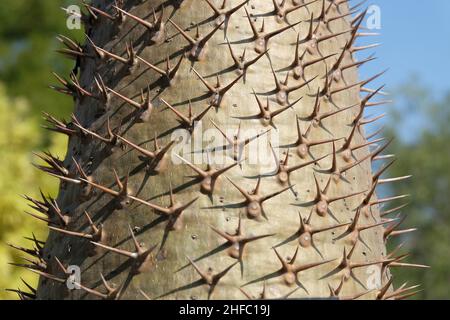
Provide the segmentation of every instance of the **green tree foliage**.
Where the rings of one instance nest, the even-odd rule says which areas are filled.
[[[66,116],[71,112],[72,104],[71,100],[46,88],[50,84],[55,83],[50,71],[55,71],[62,75],[67,76],[73,67],[74,61],[58,59],[55,51],[60,45],[54,37],[59,33],[76,38],[82,31],[71,31],[66,28],[66,15],[60,8],[77,2],[65,0],[3,0],[0,7],[0,85],[0,120],[1,128],[0,135],[0,207],[0,266],[2,273],[0,280],[0,288],[15,288],[20,285],[20,276],[32,284],[36,278],[30,273],[8,265],[7,262],[23,263],[19,253],[5,245],[6,241],[28,246],[30,243],[22,237],[34,232],[38,238],[46,239],[45,227],[23,213],[27,205],[20,195],[25,194],[38,197],[39,186],[51,193],[57,190],[56,181],[40,173],[30,165],[32,151],[47,148],[51,150],[65,150],[65,139],[53,137],[39,127],[41,111],[47,111],[58,117]],[[0,298],[17,298],[14,294],[8,293],[1,290]],[[6,92],[11,97],[22,97],[26,100],[7,97]]]
[[[63,59],[57,59],[55,50],[60,46],[55,37],[59,33],[76,38],[82,31],[76,31],[68,30],[65,23],[66,15],[60,8],[75,3],[75,1],[59,0],[2,0],[0,8],[0,81],[6,85],[7,90],[10,95],[23,97],[30,101],[32,114],[38,117],[43,110],[58,115],[67,115],[71,110],[72,104],[70,100],[47,89],[48,84],[56,83],[50,71],[55,71],[64,76],[68,75],[73,67],[75,62]]]
[[[24,234],[31,237],[33,232],[38,239],[45,239],[47,230],[43,224],[28,216],[23,212],[27,207],[26,201],[19,196],[25,194],[39,198],[39,186],[45,186],[45,191],[53,195],[57,192],[57,181],[42,173],[32,166],[29,162],[38,162],[31,154],[43,144],[44,132],[35,118],[29,116],[30,105],[23,99],[12,99],[7,97],[4,86],[0,85],[0,135],[0,265],[3,274],[0,278],[0,298],[18,298],[15,294],[5,292],[3,288],[11,288],[24,287],[20,280],[21,276],[28,282],[34,284],[37,278],[23,269],[10,266],[7,262],[20,263],[25,263],[18,251],[6,246],[7,242],[29,247],[31,242],[23,238]],[[51,149],[53,154],[58,154],[58,150],[65,150],[66,139],[62,137],[51,136]]]
[[[407,139],[401,139],[392,146],[391,151],[397,155],[399,161],[393,168],[391,172],[393,176],[402,176],[412,174],[413,178],[407,183],[397,183],[390,186],[396,194],[411,194],[410,205],[402,211],[408,217],[401,229],[419,227],[418,231],[409,235],[403,250],[411,253],[415,258],[410,260],[419,261],[430,266],[431,270],[402,268],[398,270],[394,270],[397,281],[408,281],[410,285],[421,284],[423,291],[417,298],[428,299],[447,299],[450,295],[449,283],[450,279],[450,210],[449,206],[450,184],[450,149],[448,145],[450,138],[450,92],[439,101],[432,99],[428,89],[415,85],[406,85],[401,91],[399,99],[401,106],[396,108],[396,115],[391,125],[392,130],[396,130]],[[397,245],[406,239],[401,238],[397,240]]]

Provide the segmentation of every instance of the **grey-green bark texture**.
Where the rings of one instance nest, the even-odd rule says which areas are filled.
[[[365,12],[351,12],[347,1],[182,0],[178,1],[148,0],[95,1],[85,6],[86,44],[79,45],[61,37],[66,46],[63,53],[79,62],[79,79],[74,75],[57,90],[72,96],[76,102],[71,123],[59,122],[50,116],[51,129],[69,135],[68,154],[62,163],[46,154],[50,166],[43,168],[62,180],[58,199],[31,200],[48,221],[51,231],[44,247],[39,250],[40,266],[31,268],[42,276],[36,295],[38,299],[218,299],[338,297],[342,299],[402,298],[409,290],[392,291],[389,268],[404,259],[387,255],[385,243],[397,223],[379,211],[379,204],[391,199],[376,199],[375,190],[382,179],[372,171],[371,163],[389,158],[382,155],[385,141],[365,136],[364,125],[372,121],[363,117],[364,108],[378,105],[380,90],[369,89],[373,79],[358,79],[358,67],[367,61],[357,61],[355,40],[366,32],[361,26]],[[80,290],[69,290],[66,284],[71,272],[70,266],[81,267],[81,279],[75,278]],[[193,120],[201,120],[190,139],[177,137],[180,128],[190,133]]]

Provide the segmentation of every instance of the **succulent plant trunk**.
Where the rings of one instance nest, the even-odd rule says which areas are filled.
[[[63,37],[59,39],[67,46],[61,52],[78,61],[79,77],[73,74],[69,80],[58,77],[64,88],[55,88],[75,99],[74,114],[69,124],[48,116],[53,130],[70,136],[67,157],[62,163],[49,155],[47,171],[61,179],[61,190],[56,200],[45,198],[36,205],[45,215],[51,229],[49,237],[40,253],[44,266],[33,269],[42,276],[36,295],[38,299],[192,299],[303,298],[326,297],[376,299],[392,294],[389,266],[399,262],[386,253],[385,241],[393,230],[392,223],[377,207],[388,199],[376,199],[375,190],[384,171],[372,173],[372,163],[383,159],[384,143],[365,133],[364,126],[372,120],[364,118],[364,109],[382,103],[373,101],[382,91],[369,89],[372,79],[358,79],[358,67],[372,59],[358,61],[353,53],[365,48],[355,45],[365,13],[356,14],[346,1],[275,1],[249,0],[110,1],[93,0],[83,15],[88,37],[83,46]],[[72,270],[69,266],[80,266],[82,277],[74,281],[81,290],[68,290],[66,282]]]

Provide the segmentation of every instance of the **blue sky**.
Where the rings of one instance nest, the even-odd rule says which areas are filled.
[[[428,0],[424,1],[412,0],[374,0],[369,3],[381,7],[381,35],[370,40],[374,42],[381,42],[382,46],[374,50],[379,59],[362,69],[364,77],[374,74],[389,67],[389,71],[383,80],[390,88],[394,88],[406,82],[411,75],[416,73],[424,84],[432,88],[434,94],[440,95],[450,88],[450,81],[448,81],[450,74],[450,0]],[[353,0],[352,3],[357,4],[359,0]]]
[[[390,106],[398,111],[404,110],[401,124],[397,124],[398,138],[404,142],[413,143],[422,132],[417,128],[424,128],[430,125],[424,116],[422,106],[425,101],[406,100],[394,95],[399,92],[398,88],[407,82],[417,82],[426,89],[431,99],[437,100],[450,91],[450,33],[450,1],[446,0],[373,0],[367,4],[380,6],[381,12],[381,30],[374,30],[382,35],[364,39],[361,44],[376,43],[381,43],[381,46],[373,50],[378,59],[362,67],[360,76],[365,79],[386,69],[390,70],[379,80],[371,84],[372,89],[386,83],[386,91],[393,93],[394,104]],[[364,52],[359,59],[366,57],[373,52]],[[376,129],[383,121],[371,127]],[[360,0],[353,0],[352,4],[358,4]],[[388,110],[384,108],[381,112]],[[386,118],[388,122],[390,117]]]

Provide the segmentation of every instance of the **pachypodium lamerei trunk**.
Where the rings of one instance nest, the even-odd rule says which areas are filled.
[[[363,117],[367,108],[382,105],[383,88],[371,88],[371,84],[381,73],[369,79],[358,80],[358,68],[374,58],[357,61],[354,53],[371,47],[357,47],[358,37],[370,35],[361,28],[365,13],[344,0],[267,1],[257,0],[136,0],[106,1],[95,0],[85,6],[82,18],[87,30],[87,40],[83,46],[61,35],[58,39],[66,46],[60,52],[76,60],[78,66],[68,80],[57,76],[62,85],[55,90],[74,97],[75,109],[70,123],[46,115],[50,130],[69,136],[68,152],[64,162],[48,153],[41,156],[48,165],[39,167],[62,181],[58,198],[28,199],[39,212],[36,217],[48,223],[51,230],[45,245],[35,241],[36,249],[28,252],[39,259],[30,268],[41,276],[38,291],[30,294],[19,292],[22,298],[58,299],[234,299],[332,297],[343,299],[399,299],[409,297],[414,288],[393,289],[389,267],[425,267],[405,263],[406,255],[386,252],[386,239],[411,230],[396,230],[402,220],[394,215],[400,207],[381,212],[380,205],[405,197],[378,199],[375,193],[378,186],[405,178],[386,179],[381,177],[393,162],[388,162],[377,172],[372,172],[372,163],[392,160],[382,153],[389,143],[375,134],[366,135],[364,126],[379,119]],[[67,287],[67,279],[75,279],[75,291]],[[81,269],[80,277],[73,277],[74,265]]]

